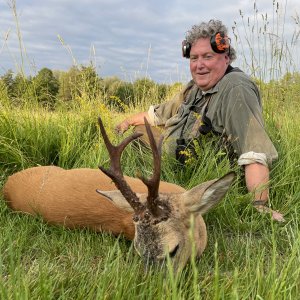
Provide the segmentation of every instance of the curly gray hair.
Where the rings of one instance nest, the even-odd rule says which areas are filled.
[[[216,34],[216,33],[221,32],[225,34],[226,35],[228,35],[228,30],[226,26],[219,20],[215,20],[213,19],[208,22],[202,22],[198,25],[193,25],[191,29],[186,33],[186,41],[192,45],[198,40],[202,38],[210,38]],[[235,49],[231,46],[230,45],[230,49],[228,52],[230,62],[234,61],[236,58],[236,53]]]

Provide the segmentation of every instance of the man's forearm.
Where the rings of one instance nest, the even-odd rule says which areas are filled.
[[[248,191],[254,193],[254,200],[258,200],[267,201],[269,197],[269,170],[267,166],[257,163],[252,163],[254,164],[245,165],[245,176],[246,184]]]
[[[140,112],[142,113],[138,113],[126,119],[125,121],[127,121],[131,127],[132,126],[143,125],[144,123],[144,118],[146,118],[149,122],[149,119],[148,112]]]

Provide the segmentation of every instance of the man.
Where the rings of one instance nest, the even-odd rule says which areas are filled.
[[[143,124],[145,117],[152,126],[161,126],[164,130],[166,151],[175,156],[179,143],[184,143],[209,132],[226,139],[229,143],[238,159],[238,164],[244,168],[246,185],[249,192],[253,193],[253,205],[260,212],[270,212],[274,220],[284,221],[282,214],[272,210],[266,206],[269,198],[269,168],[274,160],[278,157],[276,150],[264,129],[262,114],[261,100],[258,89],[254,82],[238,68],[233,68],[230,64],[236,57],[236,52],[230,45],[230,41],[227,35],[227,28],[218,20],[212,20],[194,26],[187,32],[185,41],[183,43],[183,56],[190,59],[190,68],[192,79],[181,93],[171,100],[162,104],[151,106],[148,112],[142,112],[132,116],[125,120],[116,127],[117,131],[122,133],[132,126],[136,126],[137,130]]]

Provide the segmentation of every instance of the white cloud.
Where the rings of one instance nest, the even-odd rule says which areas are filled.
[[[57,36],[60,35],[73,54],[79,64],[88,63],[91,59],[90,55],[92,45],[96,51],[96,61],[99,65],[101,76],[115,75],[124,76],[131,74],[147,74],[153,79],[159,81],[169,80],[172,76],[175,80],[188,72],[187,68],[188,62],[181,57],[181,42],[187,30],[194,24],[214,18],[221,19],[230,29],[236,21],[242,36],[244,32],[242,21],[239,10],[243,12],[245,23],[249,20],[251,24],[260,20],[262,14],[267,15],[270,26],[279,19],[273,18],[280,16],[280,26],[285,29],[282,35],[286,41],[291,40],[295,27],[292,17],[297,11],[296,0],[279,1],[279,11],[277,15],[272,0],[257,0],[253,2],[246,0],[229,0],[225,3],[220,0],[216,1],[182,0],[133,0],[129,1],[119,0],[45,0],[41,1],[35,0],[22,1],[16,0],[21,32],[25,49],[29,58],[29,66],[34,61],[37,68],[48,67],[54,69],[68,69],[72,63],[72,58]],[[10,68],[15,69],[15,63],[11,58],[12,54],[20,61],[20,53],[14,18],[7,4],[7,0],[0,0],[0,75]],[[10,28],[11,31],[6,45],[4,37]],[[255,2],[259,12],[253,11]],[[237,42],[237,49],[241,48]]]

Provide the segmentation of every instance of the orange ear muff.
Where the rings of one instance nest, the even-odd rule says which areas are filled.
[[[212,36],[211,39],[211,46],[214,52],[219,53],[224,53],[230,49],[230,39],[224,33],[220,32],[219,32]]]
[[[210,40],[211,46],[213,51],[217,53],[221,53],[230,52],[230,38],[222,32],[219,32],[212,36]],[[191,44],[185,40],[183,41],[182,42],[182,56],[186,58],[190,58]]]

